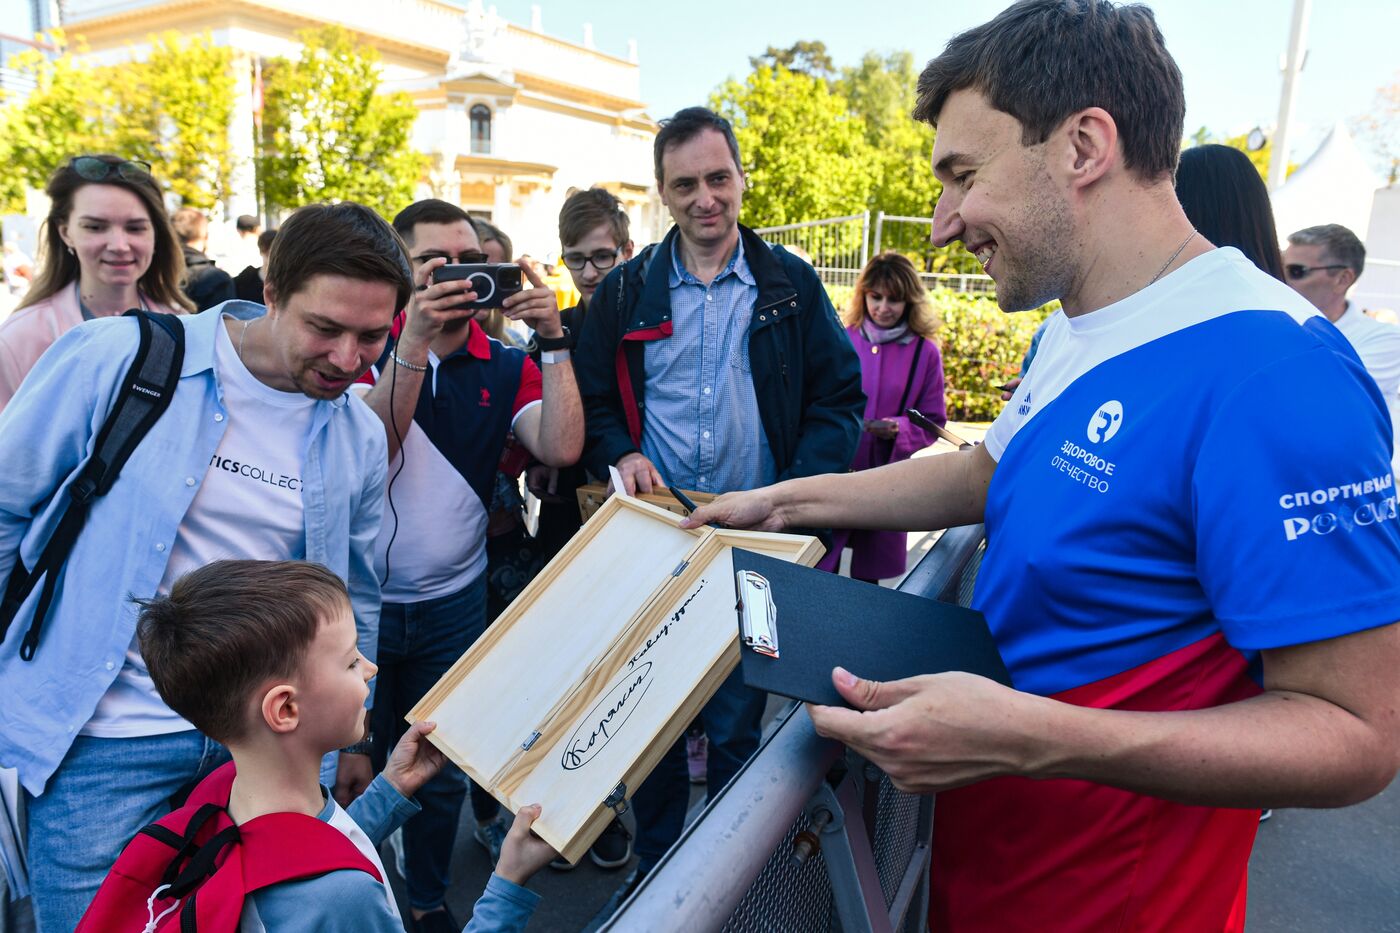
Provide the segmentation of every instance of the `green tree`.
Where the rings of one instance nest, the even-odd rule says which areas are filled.
[[[775,68],[781,65],[791,71],[805,73],[828,81],[835,77],[835,67],[825,44],[819,40],[800,40],[784,50],[770,45],[762,55],[749,57],[750,67],[756,71],[764,65]]]
[[[930,158],[935,137],[933,128],[910,117],[915,104],[918,73],[912,53],[903,50],[883,56],[869,51],[855,68],[844,68],[837,86],[849,102],[853,114],[862,121],[872,157],[869,167],[872,185],[868,207],[873,213],[930,218],[943,188],[933,175]],[[882,229],[882,247],[903,252],[928,272],[981,272],[979,263],[959,245],[941,248],[931,247],[928,226],[893,221]]]
[[[304,48],[298,61],[276,60],[264,70],[266,100],[264,116],[265,147],[260,160],[260,180],[268,203],[289,209],[317,201],[357,200],[389,217],[412,198],[413,190],[425,167],[425,157],[408,145],[417,110],[406,94],[381,95],[377,91],[382,76],[377,50],[355,44],[347,31],[335,26],[299,33]]]
[[[188,206],[208,209],[228,197],[233,158],[229,129],[233,115],[236,83],[231,49],[214,45],[211,35],[195,36],[184,42],[174,31],[149,37],[151,48],[148,58],[109,70],[106,77],[115,104],[113,135],[117,152],[152,163],[159,177]]]
[[[42,188],[52,171],[77,152],[110,149],[109,94],[101,73],[70,52],[63,33],[55,31],[44,36],[60,53],[51,59],[35,48],[11,56],[8,66],[33,81],[34,90],[21,102],[0,98],[6,106],[0,112],[0,162],[9,169],[0,175],[0,199],[6,212],[23,212],[25,188]]]
[[[184,42],[174,33],[150,37],[151,51],[146,60],[97,68],[88,63],[81,40],[72,47],[60,31],[46,36],[59,52],[51,59],[35,49],[17,54],[8,64],[34,81],[34,90],[21,101],[11,101],[0,112],[0,163],[11,167],[0,182],[0,200],[8,210],[22,210],[25,188],[42,188],[50,174],[70,157],[86,152],[112,152],[151,163],[155,177],[192,206],[210,208],[227,193],[232,157],[227,133],[235,98],[230,51],[215,47],[207,35]]]
[[[762,65],[742,83],[730,79],[711,97],[711,107],[732,122],[751,187],[744,199],[744,221],[752,226],[778,225],[853,213],[867,203],[872,182],[868,166],[871,155],[860,120],[850,113],[845,97],[831,91],[825,82],[808,74]]]

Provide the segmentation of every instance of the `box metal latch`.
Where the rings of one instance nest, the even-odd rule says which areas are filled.
[[[776,621],[776,607],[772,599],[771,586],[763,576],[753,571],[741,570],[736,573],[737,610],[740,616],[742,642],[754,651],[772,658],[779,658],[779,648]]]

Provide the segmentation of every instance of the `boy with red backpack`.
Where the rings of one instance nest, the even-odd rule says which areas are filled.
[[[377,849],[384,838],[419,809],[410,797],[443,766],[444,756],[423,738],[434,725],[420,722],[407,732],[367,791],[344,811],[319,782],[319,764],[324,753],[364,738],[368,684],[377,668],[359,653],[350,603],[342,581],[321,565],[298,561],[225,560],[212,563],[179,579],[168,596],[143,601],[138,631],[143,657],[163,701],[204,733],[226,745],[234,760],[198,784],[185,805],[141,832],[123,852],[79,926],[81,933],[122,930],[169,931],[404,931]],[[557,853],[528,831],[540,808],[523,807],[506,837],[500,859],[466,929],[475,933],[523,929],[540,897],[521,886]]]

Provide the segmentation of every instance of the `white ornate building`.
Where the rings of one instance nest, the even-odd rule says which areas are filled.
[[[600,185],[614,192],[627,207],[637,243],[647,243],[664,231],[664,213],[654,194],[650,148],[657,128],[640,99],[640,71],[633,42],[625,59],[594,49],[589,26],[580,45],[544,34],[539,7],[534,7],[530,28],[510,23],[477,0],[461,5],[439,0],[79,0],[65,0],[63,24],[69,35],[84,38],[94,57],[109,64],[146,53],[146,36],[171,29],[184,34],[210,33],[217,44],[233,48],[240,91],[231,136],[239,159],[226,216],[257,212],[253,180],[255,65],[272,57],[299,55],[296,32],[334,22],[380,52],[384,71],[383,91],[407,91],[420,108],[413,143],[431,158],[418,195],[443,197],[497,224],[516,240],[517,251],[544,257],[557,252],[557,212],[571,188]]]

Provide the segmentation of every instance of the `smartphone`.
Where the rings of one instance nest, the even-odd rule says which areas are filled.
[[[451,310],[476,310],[500,308],[505,298],[523,291],[523,269],[512,263],[468,263],[464,264],[446,264],[435,269],[433,273],[434,284],[446,281],[468,280],[476,296],[475,300],[461,303],[452,307]]]
[[[906,410],[906,415],[913,423],[960,448],[973,447],[971,443],[944,428],[918,410],[913,408]]]

